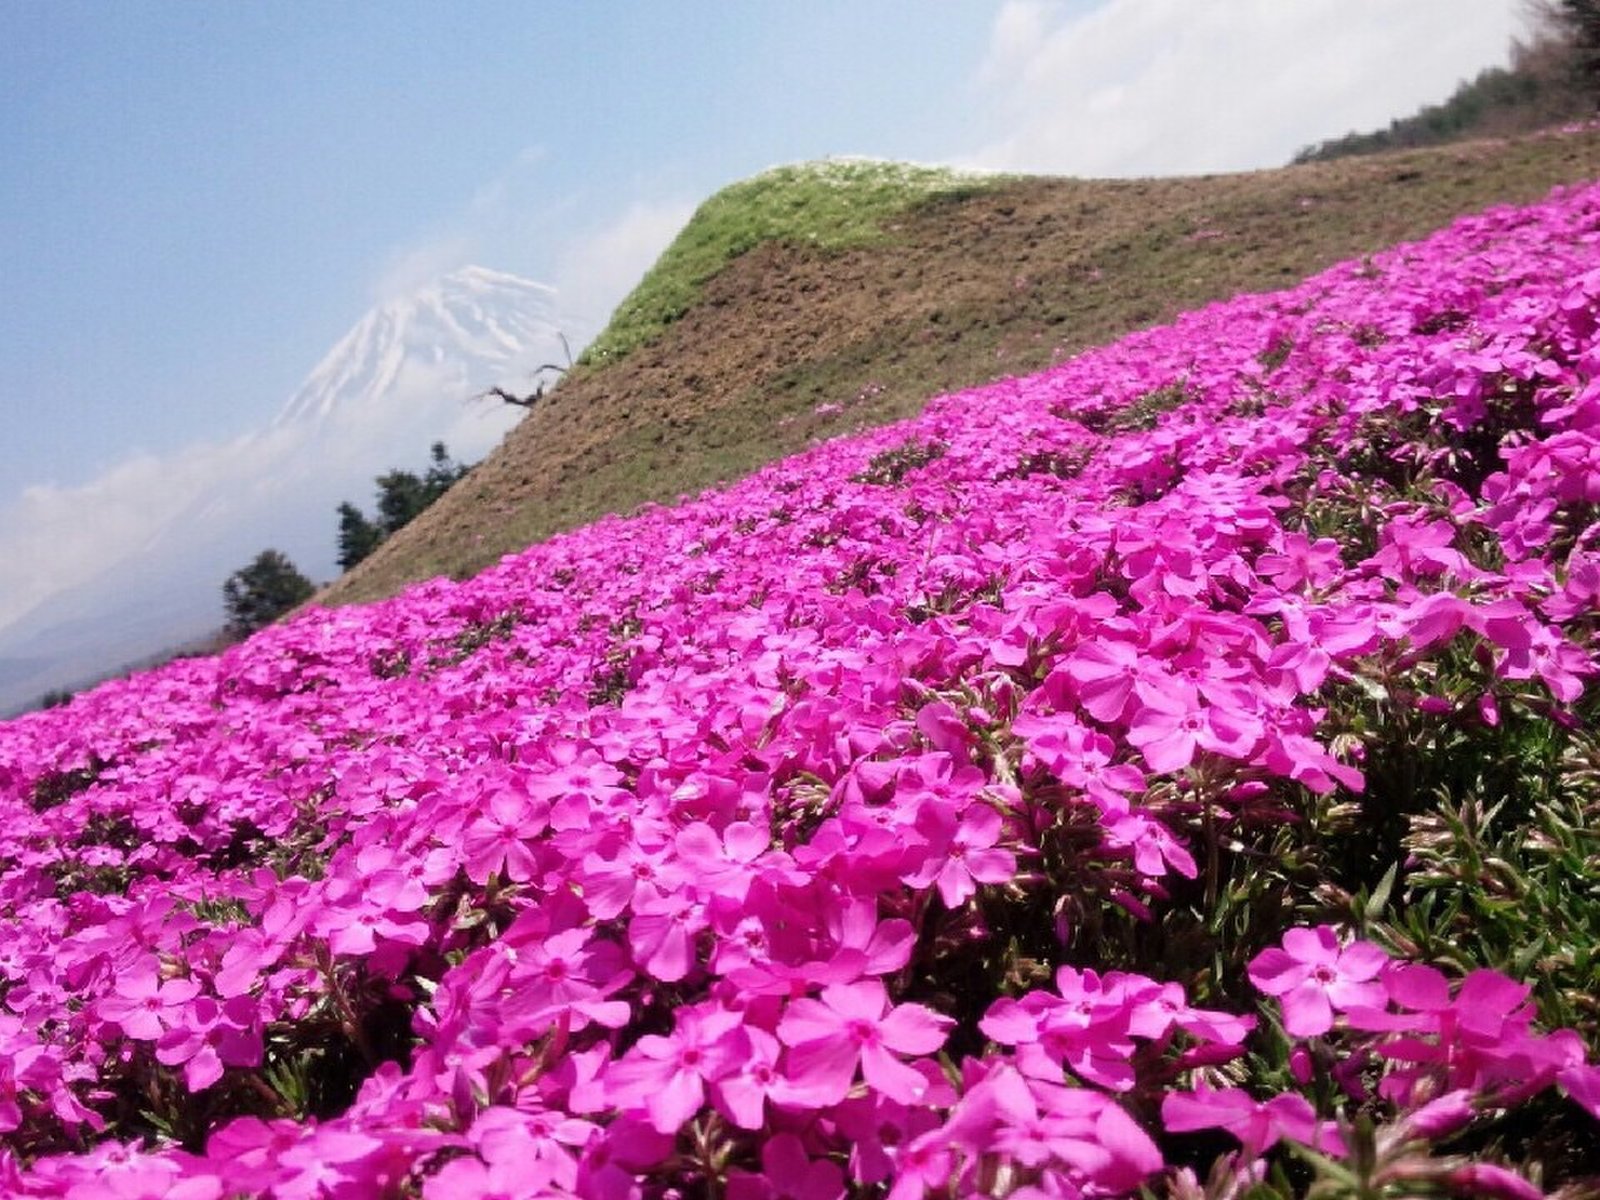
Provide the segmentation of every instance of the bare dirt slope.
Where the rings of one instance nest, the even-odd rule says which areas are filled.
[[[910,415],[933,395],[1044,367],[1064,356],[1239,291],[1275,289],[1337,261],[1427,234],[1458,215],[1497,203],[1534,201],[1553,186],[1600,177],[1600,133],[1586,132],[1486,141],[1230,176],[1134,181],[1028,178],[972,194],[923,202],[889,222],[886,238],[870,246],[831,252],[769,241],[733,260],[705,286],[701,299],[654,342],[602,367],[580,368],[440,502],[318,597],[325,604],[384,598],[413,581],[441,574],[463,577],[552,533],[731,479],[814,440]]]

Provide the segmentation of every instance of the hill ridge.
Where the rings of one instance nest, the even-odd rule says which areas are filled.
[[[1423,236],[1462,214],[1495,204],[1532,202],[1555,186],[1600,176],[1600,131],[1586,130],[1471,142],[1240,174],[1171,179],[1101,180],[1031,177],[965,180],[880,206],[872,236],[829,247],[778,235],[742,247],[697,283],[696,301],[615,360],[581,365],[451,493],[316,599],[330,605],[378,599],[434,575],[462,578],[554,532],[733,479],[813,441],[914,414],[930,396],[1038,369],[1127,332],[1240,292],[1273,290],[1337,262]],[[708,236],[693,220],[681,239]]]

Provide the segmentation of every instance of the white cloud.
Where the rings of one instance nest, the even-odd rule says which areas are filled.
[[[515,268],[526,253],[526,243],[540,236],[547,203],[541,169],[548,155],[542,145],[523,148],[471,194],[459,211],[441,221],[435,228],[390,251],[375,270],[369,296],[376,305],[410,292],[458,268],[480,261]],[[505,261],[507,250],[511,252],[511,261]]]
[[[618,303],[630,292],[693,215],[696,205],[689,200],[675,199],[655,202],[635,201],[617,219],[579,238],[561,258],[556,271],[556,288],[572,311],[582,315],[594,330],[601,329]]]
[[[408,361],[380,405],[350,405],[323,422],[286,423],[224,443],[196,443],[173,454],[132,457],[80,487],[35,486],[0,511],[0,561],[17,567],[0,573],[0,713],[51,687],[70,684],[205,634],[223,622],[219,588],[227,575],[268,545],[283,550],[310,578],[327,579],[335,573],[336,504],[346,499],[370,509],[375,474],[392,467],[423,469],[430,442],[443,439],[459,461],[474,461],[494,446],[521,413],[502,406],[467,403],[472,390],[458,369]]]
[[[457,269],[471,264],[480,257],[481,239],[476,233],[465,230],[441,232],[390,252],[379,270],[370,291],[374,303],[382,303],[407,294]]]
[[[51,597],[88,582],[118,564],[159,551],[164,536],[185,517],[214,510],[219,496],[227,496],[231,487],[270,477],[298,444],[298,436],[283,430],[266,435],[248,435],[224,444],[199,443],[167,456],[141,455],[125,461],[89,482],[77,487],[37,486],[26,488],[18,501],[0,512],[0,560],[18,567],[0,577],[0,630]]]
[[[1298,149],[1320,139],[1377,127],[1448,95],[1458,82],[1507,59],[1512,37],[1522,31],[1519,0],[1109,0],[1093,8],[1047,0],[1012,0],[1001,7],[974,85],[981,111],[995,135],[967,160],[967,165],[1088,176],[1200,173],[1281,165]]]

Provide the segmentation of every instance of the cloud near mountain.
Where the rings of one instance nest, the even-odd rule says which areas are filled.
[[[335,506],[343,499],[369,504],[373,475],[395,466],[424,466],[430,443],[443,439],[460,460],[486,454],[523,413],[473,396],[490,385],[531,386],[531,370],[540,363],[563,360],[562,335],[577,349],[592,331],[561,312],[553,288],[499,272],[469,266],[373,309],[319,363],[269,426],[224,443],[197,443],[168,456],[141,455],[78,487],[35,486],[0,514],[0,560],[22,566],[0,576],[0,712],[10,711],[54,687],[69,686],[206,633],[221,624],[220,584],[229,573],[267,545],[282,549],[315,579],[334,574]]]
[[[1092,176],[1168,175],[1248,169],[1285,162],[1298,148],[1323,139],[1386,124],[1392,116],[1439,99],[1488,63],[1504,61],[1521,24],[1514,9],[1500,0],[1236,0],[1198,5],[1191,0],[1111,0],[1092,6],[1055,0],[1009,0],[996,15],[974,96],[996,133],[970,160],[969,166]]]

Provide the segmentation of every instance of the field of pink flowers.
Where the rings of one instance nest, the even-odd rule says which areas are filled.
[[[178,662],[0,726],[0,1189],[5,1195],[209,1199],[223,1196],[797,1200],[1119,1196],[1535,1196],[1598,1186],[1600,1147],[1600,759],[1593,650],[1600,604],[1600,186],[1466,219],[1427,241],[1333,269],[1285,293],[1238,297],[1039,374],[935,400],[919,420],[820,446],[728,489],[560,536],[460,585],[440,580],[373,607],[310,612],[211,659]]]

